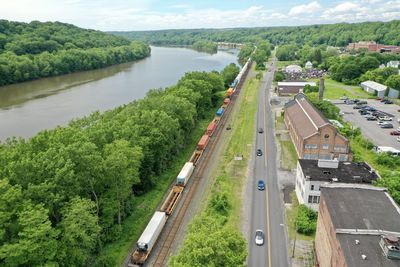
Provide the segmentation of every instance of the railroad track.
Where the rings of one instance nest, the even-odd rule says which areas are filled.
[[[220,121],[217,126],[216,133],[210,143],[208,147],[205,151],[205,156],[199,160],[202,161],[199,163],[200,167],[195,169],[195,176],[188,192],[181,207],[177,212],[177,216],[172,223],[172,227],[168,230],[166,238],[163,242],[160,250],[153,266],[156,267],[161,267],[166,266],[168,258],[171,248],[173,242],[182,224],[184,218],[186,214],[187,210],[196,191],[201,178],[202,178],[205,170],[207,166],[209,160],[224,129],[224,126],[230,115],[232,109],[236,101],[237,96],[240,92],[249,71],[247,70],[238,84],[237,88],[235,92],[232,96],[230,105],[225,109],[224,115]],[[251,65],[247,68],[250,69]]]

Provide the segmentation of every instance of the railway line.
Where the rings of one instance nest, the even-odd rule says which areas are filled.
[[[167,265],[168,257],[171,251],[172,245],[180,229],[186,213],[203,175],[220,137],[234,105],[237,97],[241,90],[248,72],[251,67],[250,59],[227,92],[227,97],[224,101],[223,105],[218,110],[214,119],[210,124],[205,134],[200,140],[197,148],[192,155],[188,163],[192,163],[195,167],[193,173],[190,173],[183,184],[177,184],[173,186],[160,208],[153,217],[149,224],[138,241],[136,250],[131,255],[130,266],[144,265],[150,253],[161,232],[164,231],[163,235],[166,237],[162,240],[159,240],[160,244],[157,255],[153,255],[155,259],[152,266],[158,267]],[[147,228],[154,227],[153,218],[163,212],[166,217],[165,221],[160,222],[161,224],[157,226],[161,230],[152,230]],[[164,227],[168,218],[170,218],[170,227]],[[192,178],[191,184],[186,187],[186,181]],[[143,245],[146,239],[147,238],[149,244]],[[185,191],[185,196],[181,197]]]

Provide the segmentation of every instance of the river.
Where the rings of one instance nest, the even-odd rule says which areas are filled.
[[[121,64],[97,70],[76,73],[0,87],[0,141],[13,136],[28,138],[44,129],[50,129],[60,125],[66,125],[71,119],[87,115],[97,110],[103,111],[144,97],[150,89],[169,86],[175,84],[187,71],[202,71],[221,70],[230,63],[237,63],[237,51],[220,51],[212,55],[184,48],[152,47],[151,56],[137,62]]]

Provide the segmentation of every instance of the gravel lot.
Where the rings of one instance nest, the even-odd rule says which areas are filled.
[[[368,101],[368,105],[373,107],[380,111],[382,111],[392,115],[394,115],[392,123],[394,127],[393,129],[382,129],[377,125],[377,121],[367,121],[364,117],[359,114],[359,109],[353,109],[353,105],[348,105],[343,103],[343,101],[334,101],[333,103],[339,107],[344,114],[343,117],[345,120],[350,122],[354,125],[361,128],[362,134],[373,142],[376,146],[388,146],[393,147],[400,150],[400,142],[396,141],[397,136],[391,136],[389,132],[396,130],[400,125],[397,120],[400,118],[399,106],[394,104],[384,104],[379,101],[372,99],[367,100]]]

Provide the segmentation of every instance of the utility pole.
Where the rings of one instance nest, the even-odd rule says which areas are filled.
[[[292,254],[292,258],[296,257],[295,256],[296,239],[297,237],[297,220],[295,220],[295,235],[293,245]],[[297,216],[296,217],[297,219]]]

